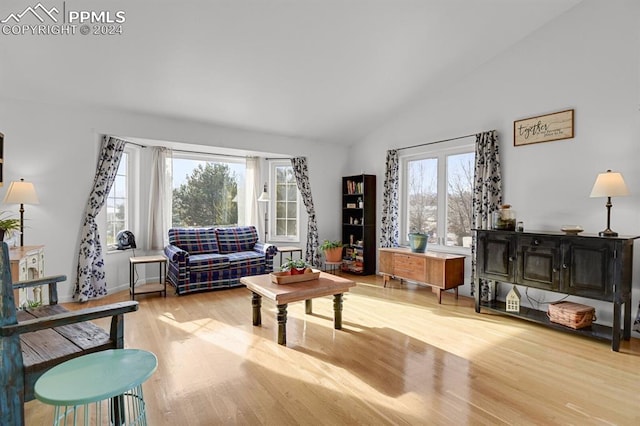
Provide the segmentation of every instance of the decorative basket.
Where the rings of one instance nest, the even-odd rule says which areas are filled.
[[[287,284],[314,280],[319,278],[320,274],[320,270],[313,270],[313,273],[307,273],[290,275],[289,272],[273,272],[270,274],[272,282],[276,284]]]
[[[578,329],[591,326],[592,322],[596,320],[595,312],[595,308],[589,306],[571,302],[564,301],[550,304],[548,310],[548,316],[550,321],[564,325],[574,329]]]

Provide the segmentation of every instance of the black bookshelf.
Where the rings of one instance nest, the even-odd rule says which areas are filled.
[[[376,268],[376,242],[375,238],[376,216],[376,175],[361,175],[342,177],[342,241],[344,246],[343,255],[342,270],[351,273],[365,275],[375,274]]]

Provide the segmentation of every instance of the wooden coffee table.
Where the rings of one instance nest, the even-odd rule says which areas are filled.
[[[342,294],[357,284],[353,281],[321,271],[318,279],[287,284],[277,284],[272,282],[269,274],[242,277],[239,281],[252,291],[253,321],[254,326],[261,326],[261,299],[265,297],[275,302],[278,310],[277,316],[278,328],[278,344],[286,345],[286,333],[287,307],[288,303],[305,300],[305,313],[312,314],[312,298],[334,295],[334,329],[342,329],[342,305],[343,301]]]

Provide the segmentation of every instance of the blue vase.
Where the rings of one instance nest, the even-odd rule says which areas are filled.
[[[428,236],[428,234],[420,233],[411,233],[408,235],[411,251],[411,252],[418,253],[422,253],[426,252]]]

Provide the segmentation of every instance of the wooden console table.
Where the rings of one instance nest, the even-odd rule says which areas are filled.
[[[569,235],[557,232],[524,232],[489,230],[477,230],[477,268],[474,280],[476,285],[475,300],[476,313],[483,308],[545,325],[552,328],[595,338],[609,340],[613,351],[619,351],[620,339],[629,340],[631,333],[631,297],[633,262],[633,243],[639,236],[600,237],[592,234]],[[506,311],[505,302],[495,299],[500,282],[508,283],[507,288],[517,285],[612,303],[613,325],[609,326],[594,323],[588,327],[575,329],[551,322],[547,316],[547,309],[540,310],[521,306],[519,313]],[[495,283],[495,288],[485,298],[481,298],[480,278]]]
[[[465,256],[437,252],[415,253],[406,248],[379,248],[380,273],[383,275],[385,288],[390,277],[406,280],[414,281],[420,284],[431,286],[433,292],[437,294],[439,304],[441,302],[441,292],[453,288],[457,299],[458,295],[458,287],[464,284],[464,262]]]

